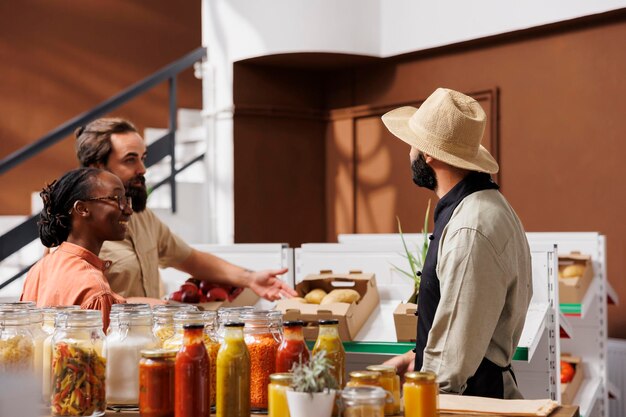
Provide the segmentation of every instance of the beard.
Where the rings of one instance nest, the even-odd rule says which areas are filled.
[[[423,153],[420,152],[417,159],[414,160],[411,165],[413,178],[413,182],[420,187],[426,188],[434,191],[437,186],[437,182],[436,175],[433,169],[427,163],[424,157]]]
[[[139,175],[134,177],[125,184],[126,191],[126,195],[132,199],[132,207],[134,212],[141,212],[145,210],[147,203],[148,194],[147,189],[145,185],[145,178],[143,175]],[[140,186],[130,184],[137,181],[141,182]]]

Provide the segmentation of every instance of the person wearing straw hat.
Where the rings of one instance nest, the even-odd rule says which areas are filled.
[[[411,146],[410,157],[414,182],[419,186],[433,190],[439,199],[434,214],[435,225],[421,275],[418,299],[418,320],[416,349],[387,361],[402,373],[413,369],[436,372],[441,392],[500,398],[522,398],[510,365],[521,335],[529,303],[532,296],[531,261],[529,247],[521,222],[490,176],[499,171],[498,163],[481,144],[487,117],[479,103],[471,97],[450,89],[438,88],[419,108],[403,107],[391,111],[382,116],[383,123],[391,133]]]

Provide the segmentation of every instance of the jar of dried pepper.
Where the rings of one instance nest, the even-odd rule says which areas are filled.
[[[105,387],[106,364],[103,355],[103,347],[105,336],[102,330],[103,323],[101,310],[70,310],[60,313],[57,317],[56,326],[52,341],[52,356],[51,407],[53,416],[103,416],[106,408]]]
[[[245,324],[244,332],[246,344],[250,354],[251,373],[250,374],[250,397],[252,410],[266,411],[268,406],[268,386],[270,382],[270,375],[275,373],[276,365],[276,358],[277,350],[282,338],[282,312],[274,310],[260,310],[244,313],[241,316]]]

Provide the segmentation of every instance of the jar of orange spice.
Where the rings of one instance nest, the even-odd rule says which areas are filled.
[[[277,350],[282,338],[282,312],[273,310],[257,310],[259,311],[245,312],[241,316],[245,324],[244,332],[245,336],[245,341],[250,354],[250,363],[251,367],[250,380],[250,391],[251,409],[254,411],[263,411],[267,410],[268,404],[268,386],[270,382],[269,376],[275,372],[276,356]]]

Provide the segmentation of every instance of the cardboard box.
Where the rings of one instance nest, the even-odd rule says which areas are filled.
[[[409,303],[400,303],[393,313],[397,340],[399,342],[415,342],[417,333],[417,304]]]
[[[590,285],[594,275],[591,258],[589,255],[584,255],[577,252],[559,255],[558,268],[559,266],[559,303],[572,303],[574,304],[581,303],[587,290]],[[566,277],[562,275],[573,266],[577,266],[580,272],[573,276]]]
[[[231,301],[219,301],[200,303],[187,303],[193,305],[204,311],[212,310],[216,310],[222,307],[231,307],[254,306],[260,297],[258,295],[248,288],[246,288]],[[175,304],[180,304],[182,303],[168,299],[168,303]]]
[[[276,308],[284,314],[284,320],[301,320],[305,321],[304,335],[307,340],[316,340],[318,332],[318,320],[325,319],[337,319],[339,323],[339,333],[342,341],[352,341],[379,303],[379,297],[374,274],[357,271],[351,271],[347,274],[335,274],[331,271],[321,271],[320,274],[308,275],[301,282],[297,284],[295,289],[302,298],[313,289],[320,288],[327,292],[337,289],[344,289],[349,288],[358,292],[361,297],[359,301],[350,304],[346,303],[332,303],[324,305],[302,303],[294,300],[286,299],[277,301]]]
[[[581,362],[581,358],[567,354],[561,354],[561,361],[571,363],[575,370],[574,378],[568,383],[561,383],[561,403],[567,405],[572,405],[573,401],[584,378],[583,366]]]

